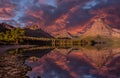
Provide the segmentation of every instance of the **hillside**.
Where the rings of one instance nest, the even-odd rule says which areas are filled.
[[[53,34],[55,38],[70,38],[70,39],[74,37],[70,34],[70,33],[65,30],[61,31],[59,33],[55,34]]]
[[[46,32],[42,30],[39,26],[35,25],[31,26],[29,26],[25,28],[25,34],[26,36],[35,37],[40,37],[49,38],[53,38],[53,36],[52,36]]]
[[[30,28],[32,27],[24,28],[25,32],[26,37],[27,36],[34,37],[42,37],[49,38],[53,38],[51,35],[39,28],[39,29],[34,26],[35,27]],[[4,32],[8,30],[10,30],[16,27],[3,23],[1,23],[0,26],[0,32]]]
[[[93,36],[93,37],[98,36],[102,36],[110,38],[120,38],[120,30],[111,28],[110,26],[105,23],[103,19],[96,19],[95,21],[94,19],[94,23],[90,26],[92,27],[88,29],[82,36],[82,37]]]
[[[0,32],[6,32],[4,31],[9,30],[13,28],[14,28],[14,27],[4,23],[0,23]]]

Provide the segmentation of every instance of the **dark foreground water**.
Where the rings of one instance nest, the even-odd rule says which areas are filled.
[[[103,49],[97,48],[88,48],[90,49],[82,48],[76,48],[58,49],[52,49],[54,48],[48,49],[43,49],[39,48],[35,49],[34,48],[30,49],[20,49],[12,50],[2,53],[1,51],[0,60],[0,78],[120,78],[120,48],[117,47],[113,48],[114,47],[110,48],[110,47],[108,48],[101,48]]]

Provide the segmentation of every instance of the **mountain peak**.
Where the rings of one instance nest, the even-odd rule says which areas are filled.
[[[5,23],[0,23],[0,32],[6,32],[4,31],[9,30],[13,28],[14,28],[14,27]]]
[[[93,21],[98,22],[104,22],[104,18],[97,18]]]
[[[25,34],[26,36],[35,37],[40,37],[49,38],[53,38],[53,36],[52,36],[48,33],[41,29],[40,26],[36,25],[31,25],[33,26],[27,26],[25,29]]]
[[[5,23],[0,23],[0,26],[6,28],[6,29],[10,29],[14,28],[14,27]]]
[[[36,25],[30,25],[32,26],[27,26],[26,28],[31,30],[35,30],[40,29],[40,26]]]
[[[110,26],[106,24],[103,18],[97,18],[99,19],[95,19],[93,24],[92,24],[91,28],[90,28],[81,36],[85,37],[90,36],[96,37],[94,36],[102,36],[110,38],[113,37],[119,37],[120,39],[120,33],[119,33],[111,28]]]
[[[72,35],[70,33],[65,30],[62,31],[56,34],[54,34],[54,37],[59,38],[72,38]]]

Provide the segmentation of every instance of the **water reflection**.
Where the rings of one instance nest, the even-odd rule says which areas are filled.
[[[53,49],[47,49],[37,50],[39,49],[35,50],[31,50],[27,48],[16,48],[18,49],[13,50],[15,49],[12,50],[12,49],[6,52],[1,52],[2,54],[0,56],[0,78],[28,78],[30,77],[26,76],[26,73],[29,71],[31,71],[31,67],[26,64],[25,65],[25,60],[29,58],[29,59],[34,60],[31,62],[36,61],[37,61],[36,57],[39,57],[40,58],[52,50]],[[37,76],[37,78],[42,78],[39,76]],[[26,50],[27,49],[29,50]]]
[[[110,47],[99,47],[99,49],[98,46],[93,48],[92,47],[88,48],[79,47],[69,48],[63,48],[59,49],[57,48],[39,47],[27,48],[21,49],[11,50],[1,55],[0,60],[0,78],[41,78],[120,78],[120,48],[114,47],[116,48]],[[31,70],[30,68],[31,66]]]
[[[87,49],[81,48],[79,49],[56,49],[52,50],[52,51],[41,58],[37,57],[29,57],[26,61],[25,63],[30,66],[32,67],[32,71],[30,71],[26,74],[31,78],[37,78],[37,76],[41,76],[43,78],[119,78],[120,76],[120,57],[120,48],[115,48],[111,49],[105,48],[101,50],[95,49]]]

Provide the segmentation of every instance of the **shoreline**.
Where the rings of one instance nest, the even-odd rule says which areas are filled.
[[[6,52],[8,50],[13,49],[24,48],[28,48],[38,46],[36,45],[2,45],[4,46],[0,46],[0,53]]]

